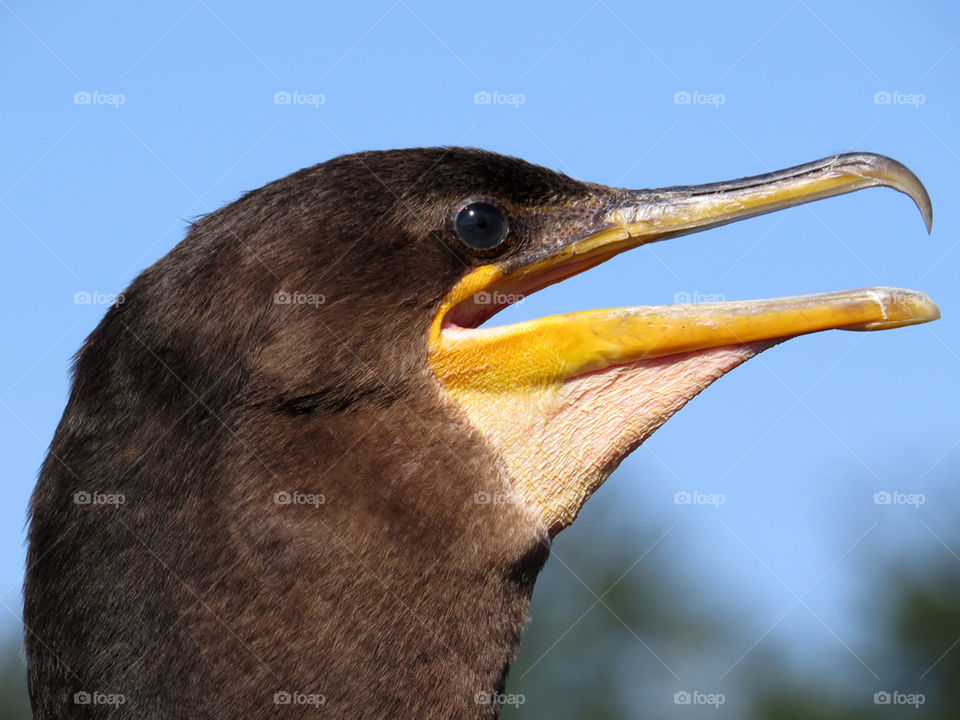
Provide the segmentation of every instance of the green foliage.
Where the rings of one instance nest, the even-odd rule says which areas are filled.
[[[19,638],[12,638],[0,644],[0,720],[30,720],[31,715],[26,687],[26,671],[22,656],[22,645]]]

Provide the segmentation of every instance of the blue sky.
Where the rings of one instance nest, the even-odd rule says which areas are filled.
[[[277,177],[343,153],[376,148],[463,144],[514,154],[589,181],[637,187],[695,183],[755,174],[851,149],[887,153],[910,166],[929,188],[936,214],[930,237],[908,198],[888,189],[873,189],[634,251],[525,301],[502,316],[506,321],[589,307],[669,303],[686,294],[742,299],[878,285],[923,289],[942,307],[943,319],[932,325],[872,334],[833,332],[795,340],[774,349],[723,379],[660,430],[601,490],[637,507],[637,521],[669,536],[662,549],[688,568],[708,600],[718,593],[748,606],[754,623],[856,665],[855,650],[869,629],[858,625],[851,604],[879,554],[960,552],[950,537],[960,437],[960,327],[957,322],[960,221],[956,179],[960,169],[960,10],[951,2],[832,3],[813,0],[684,4],[597,1],[469,5],[408,0],[336,4],[197,1],[72,5],[2,1],[0,89],[0,231],[5,255],[0,286],[7,348],[0,358],[0,420],[5,490],[0,520],[0,628],[17,629],[26,507],[36,473],[66,400],[69,359],[106,310],[102,303],[181,239],[187,222]],[[924,494],[921,507],[875,505],[872,494],[885,490]],[[721,507],[675,505],[674,492],[723,493]],[[581,522],[604,522],[588,507]]]

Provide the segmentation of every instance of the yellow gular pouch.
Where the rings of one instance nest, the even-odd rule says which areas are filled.
[[[492,261],[468,271],[445,297],[434,317],[427,342],[429,364],[444,393],[502,457],[517,498],[553,535],[571,523],[586,500],[624,458],[687,402],[719,377],[763,350],[787,338],[828,329],[878,330],[931,321],[940,316],[937,307],[921,292],[880,287],[764,300],[586,310],[497,327],[476,327],[492,313],[476,311],[477,296],[519,297],[585,270],[632,247],[878,184],[893,187],[915,199],[929,229],[932,213],[926,191],[909,169],[886,157],[861,153],[837,156],[778,172],[724,183],[650,191],[632,191],[634,201],[609,208],[593,230],[524,261]]]

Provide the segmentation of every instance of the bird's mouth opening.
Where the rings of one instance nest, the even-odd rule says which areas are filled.
[[[429,361],[441,384],[450,389],[486,392],[561,384],[573,378],[616,365],[715,348],[777,340],[827,329],[880,330],[931,321],[939,317],[939,309],[921,292],[879,287],[773,299],[588,310],[495,327],[478,327],[494,314],[536,291],[584,271],[630,248],[880,184],[908,194],[917,203],[929,231],[933,217],[929,197],[917,177],[902,164],[883,156],[861,153],[840,155],[777,172],[723,183],[628,192],[605,213],[597,229],[515,269],[494,263],[472,270],[448,293],[435,316],[429,339]]]

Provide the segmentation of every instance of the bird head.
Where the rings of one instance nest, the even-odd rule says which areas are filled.
[[[475,693],[501,689],[523,627],[532,587],[554,535],[572,522],[583,504],[625,456],[703,388],[745,360],[782,339],[831,328],[874,330],[934,320],[939,310],[920,292],[879,288],[772,300],[585,310],[501,326],[487,322],[506,306],[638,246],[869,186],[886,185],[912,196],[930,227],[930,200],[916,176],[897,162],[877,155],[847,154],[756,177],[701,186],[630,190],[585,183],[516,159],[470,149],[438,148],[364,153],[337,158],[266,185],[196,222],[183,242],[137,278],[90,336],[76,359],[71,395],[33,496],[25,600],[31,693],[37,719],[86,714],[70,700],[74,693],[107,688],[128,698],[118,718],[190,712],[203,717],[277,717],[276,697],[293,688],[327,694],[326,717],[495,717],[498,705],[475,705]],[[124,502],[90,502],[91,490]]]
[[[325,213],[316,213],[317,229],[302,237],[306,244],[292,258],[317,257],[317,266],[299,265],[301,284],[315,287],[343,272],[356,278],[357,294],[326,298],[327,306],[312,319],[324,337],[363,338],[345,354],[345,367],[331,374],[330,363],[298,364],[306,373],[322,370],[325,381],[355,388],[358,370],[398,389],[416,377],[422,391],[438,393],[491,446],[510,479],[516,502],[553,535],[571,523],[584,502],[625,456],[703,388],[756,353],[789,337],[827,329],[876,330],[929,321],[939,316],[936,307],[923,294],[883,287],[770,300],[586,310],[503,326],[485,325],[497,312],[540,289],[585,271],[629,249],[796,205],[873,186],[887,185],[912,197],[930,228],[932,208],[922,184],[906,167],[888,158],[864,153],[839,155],[781,171],[727,182],[649,190],[630,190],[580,182],[519,160],[479,151],[454,148],[349,155],[321,166],[325,183],[332,189]],[[322,226],[337,209],[338,227]],[[347,330],[359,324],[367,330],[361,334]]]

